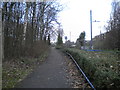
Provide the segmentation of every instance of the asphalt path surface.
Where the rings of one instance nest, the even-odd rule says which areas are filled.
[[[29,75],[22,81],[16,86],[19,88],[71,88],[70,84],[69,84],[66,76],[69,76],[67,72],[65,71],[67,67],[67,65],[65,63],[65,58],[63,54],[59,51],[57,50],[53,47],[52,47],[49,55],[47,59],[41,64]]]

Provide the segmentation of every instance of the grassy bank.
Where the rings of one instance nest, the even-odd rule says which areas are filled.
[[[46,58],[48,54],[47,50],[46,52],[44,52],[37,58],[30,58],[26,57],[17,59],[18,58],[10,60],[5,60],[7,61],[3,62],[2,75],[2,88],[14,88],[15,85],[22,80],[29,74],[31,73],[33,69],[43,61],[44,61],[45,57]]]
[[[101,52],[90,51],[86,51],[70,48],[64,49],[65,52],[69,52],[75,59],[86,74],[88,77],[92,82],[95,87],[102,88],[102,87],[107,88],[120,88],[120,71],[119,73],[120,67],[120,60],[118,59],[118,55],[115,53],[103,52],[99,51]]]

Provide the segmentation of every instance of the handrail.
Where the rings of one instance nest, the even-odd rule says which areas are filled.
[[[90,85],[93,90],[96,90],[92,84],[83,71],[75,60],[72,56],[72,55],[67,52],[65,53],[68,54],[74,62],[75,63],[77,67],[83,75],[87,81]]]

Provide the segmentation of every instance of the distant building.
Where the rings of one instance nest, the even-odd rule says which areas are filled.
[[[106,33],[104,33],[96,36],[92,39],[93,41],[94,42],[98,40],[104,40],[105,39],[108,32]]]
[[[106,36],[110,33],[108,32],[104,33],[103,33],[94,37],[92,40],[93,40],[93,49],[101,49],[102,43],[106,38]]]

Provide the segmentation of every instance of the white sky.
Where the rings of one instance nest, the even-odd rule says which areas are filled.
[[[93,21],[95,20],[100,21],[102,22],[93,22],[93,37],[100,34],[100,29],[102,33],[105,32],[104,27],[106,21],[109,20],[111,9],[111,1],[113,0],[61,0],[61,3],[67,6],[65,8],[62,12],[60,12],[59,16],[59,20],[61,23],[63,27],[64,33],[63,39],[65,42],[64,37],[65,36],[67,36],[69,41],[70,37],[70,31],[71,33],[71,41],[74,41],[74,43],[79,36],[82,31],[85,31],[86,33],[86,40],[90,40],[90,10],[92,10],[93,20]]]

